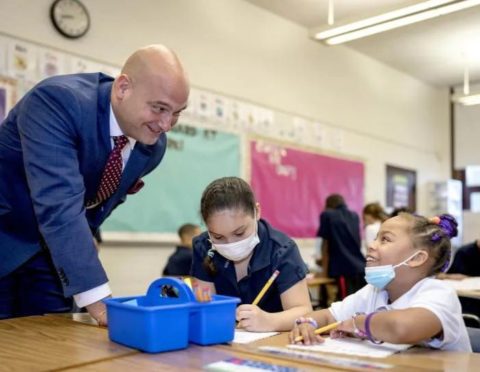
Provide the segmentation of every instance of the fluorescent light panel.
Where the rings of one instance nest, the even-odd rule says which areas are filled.
[[[417,4],[380,15],[323,31],[318,32],[313,35],[315,39],[322,40],[329,45],[335,45],[367,36],[389,30],[436,17],[478,5],[480,5],[480,0],[431,0]]]
[[[452,101],[467,106],[480,104],[480,93],[476,94],[461,96],[454,96],[452,97]]]

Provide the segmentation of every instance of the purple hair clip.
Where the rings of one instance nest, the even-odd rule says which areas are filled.
[[[452,238],[458,235],[457,226],[457,222],[453,216],[447,214],[443,214],[440,216],[436,216],[429,219],[429,221],[439,226],[442,232],[449,238]],[[432,234],[431,241],[436,242],[442,238],[442,234],[438,232]]]

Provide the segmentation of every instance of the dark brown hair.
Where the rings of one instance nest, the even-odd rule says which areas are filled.
[[[237,177],[224,177],[213,181],[207,186],[202,195],[201,202],[200,211],[205,224],[208,224],[208,219],[212,214],[229,209],[241,210],[254,217],[256,200],[252,190],[248,183],[242,179]],[[213,276],[217,274],[216,268],[213,262],[214,251],[211,248],[204,260],[203,265],[208,274]]]
[[[334,209],[341,205],[346,205],[346,204],[342,195],[338,194],[331,194],[326,198],[325,207],[327,209]]]
[[[363,215],[369,215],[378,220],[382,222],[386,220],[388,217],[387,215],[381,206],[378,202],[373,202],[375,203],[370,203],[366,205],[363,209]]]
[[[192,235],[195,231],[195,230],[199,228],[199,226],[194,224],[188,223],[186,223],[179,228],[177,232],[179,237],[182,239],[185,235]]]
[[[401,213],[403,212],[404,213],[413,214],[413,211],[407,207],[397,207],[390,213],[389,218],[397,216]]]

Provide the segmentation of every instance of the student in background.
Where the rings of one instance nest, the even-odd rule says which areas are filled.
[[[193,254],[192,251],[192,239],[201,233],[200,226],[188,223],[181,226],[178,231],[178,235],[180,239],[180,245],[176,247],[176,251],[170,256],[166,265],[163,271],[163,276],[186,276],[190,275]]]
[[[368,285],[340,302],[333,303],[330,308],[314,312],[299,322],[290,335],[290,341],[301,335],[305,344],[323,342],[322,337],[314,334],[315,328],[336,322],[341,322],[331,334],[332,337],[341,337],[346,334],[367,339],[375,343],[386,342],[400,344],[422,344],[437,349],[470,352],[471,348],[467,332],[461,314],[461,306],[453,287],[431,276],[447,268],[451,249],[450,239],[457,235],[457,222],[451,215],[444,215],[430,219],[403,213],[396,217],[386,220],[382,225],[378,236],[368,249],[367,262],[365,273]]]
[[[343,298],[347,295],[355,292],[366,284],[363,275],[365,264],[365,259],[361,252],[360,223],[358,215],[353,211],[349,210],[342,196],[338,194],[332,194],[326,198],[325,209],[320,216],[320,225],[316,235],[322,238],[322,269],[325,274],[337,280],[339,300]]]
[[[283,331],[291,329],[294,320],[312,310],[306,279],[307,268],[294,241],[281,232],[274,229],[264,220],[260,218],[260,208],[249,185],[242,179],[235,177],[224,177],[216,180],[209,184],[203,193],[201,200],[201,213],[208,230],[193,240],[194,252],[192,270],[192,275],[200,287],[207,287],[212,293],[240,297],[242,305],[238,306],[236,315],[240,327],[250,331]],[[280,273],[257,306],[251,304],[272,275],[278,269]]]
[[[458,248],[454,256],[453,261],[447,272],[438,274],[437,278],[441,279],[458,280],[462,280],[471,277],[480,277],[480,238],[471,243]],[[480,317],[480,300],[464,296],[459,297],[462,307],[463,314],[472,314]]]
[[[379,203],[375,202],[365,205],[363,212],[363,219],[365,227],[365,232],[364,243],[362,252],[365,256],[369,245],[374,241],[377,235],[380,228],[381,223],[389,217],[387,215]]]
[[[469,276],[480,276],[480,239],[478,239],[473,242],[469,244],[460,247],[457,250],[454,257],[453,262],[448,271],[447,278],[450,279],[461,279],[465,278]],[[451,275],[457,275],[457,277],[451,277]]]
[[[471,243],[460,247],[456,251],[452,264],[447,273],[439,277],[443,279],[460,280],[470,277],[480,277],[480,238]],[[472,314],[480,317],[480,300],[464,296],[460,296],[460,300],[464,314]]]

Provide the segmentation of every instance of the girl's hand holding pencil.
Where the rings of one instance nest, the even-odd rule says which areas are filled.
[[[237,308],[236,314],[236,318],[239,323],[237,324],[237,328],[243,328],[248,331],[255,331],[257,332],[268,331],[272,329],[272,325],[268,323],[269,320],[268,313],[264,311],[257,306],[280,273],[280,270],[275,270],[255,298],[251,305],[247,304],[241,305]]]
[[[258,332],[267,331],[271,331],[272,327],[269,323],[268,313],[264,311],[256,305],[246,304],[239,306],[236,311],[236,318],[238,322],[237,328],[241,328],[247,331],[254,331]]]
[[[325,342],[324,341],[320,334],[336,329],[340,324],[340,322],[333,323],[317,329],[313,322],[306,321],[299,324],[296,324],[292,331],[291,331],[289,335],[289,339],[290,343],[295,344],[303,344],[308,345]]]

